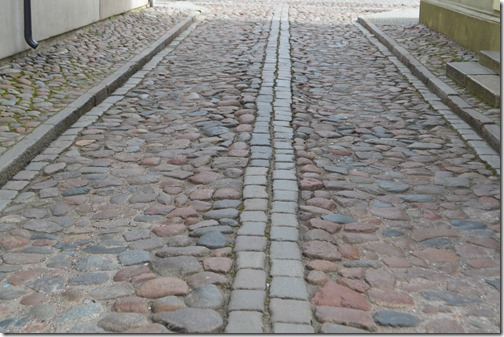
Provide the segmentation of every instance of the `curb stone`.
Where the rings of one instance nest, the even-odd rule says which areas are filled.
[[[452,109],[457,115],[474,128],[477,133],[496,151],[500,154],[500,134],[493,129],[489,132],[487,127],[495,125],[491,119],[474,110],[448,85],[434,75],[424,66],[420,63],[404,48],[399,45],[391,38],[375,25],[362,17],[358,17],[357,22],[363,26],[379,40],[383,44],[387,47],[389,51],[399,59],[406,67],[434,93],[440,98],[442,102]]]

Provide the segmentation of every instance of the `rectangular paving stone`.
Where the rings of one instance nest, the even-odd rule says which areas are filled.
[[[285,133],[287,132],[275,132],[274,134],[274,138],[277,139],[281,139],[292,140],[293,138],[293,132]]]
[[[298,203],[296,202],[282,201],[274,201],[272,204],[272,212],[278,213],[282,213],[297,214],[298,208]]]
[[[61,134],[64,136],[74,136],[80,133],[80,132],[79,128],[71,128],[67,130],[63,133]]]
[[[52,155],[41,154],[32,159],[32,162],[52,162],[59,156],[54,154]]]
[[[274,323],[273,326],[273,332],[275,333],[290,334],[310,334],[315,332],[313,327],[311,325],[305,324],[282,323],[281,323]]]
[[[299,232],[297,228],[291,227],[276,226],[271,228],[270,236],[270,240],[277,241],[286,241],[297,242],[299,238]]]
[[[286,90],[288,89],[286,88],[283,90],[278,90],[276,93],[276,97],[282,99],[286,99],[290,101],[292,94],[290,90]]]
[[[12,178],[15,180],[30,180],[37,176],[39,172],[37,171],[24,170],[19,172]]]
[[[498,171],[500,171],[501,165],[501,161],[499,156],[495,155],[481,155],[480,158],[484,161],[488,163],[492,168]]]
[[[275,169],[273,172],[273,179],[277,180],[297,180],[296,173],[295,169],[287,170]]]
[[[274,144],[274,148],[277,149],[293,149],[291,142],[279,141],[275,141]]]
[[[273,298],[270,302],[270,308],[271,318],[274,323],[283,322],[288,323],[311,324],[312,316],[310,305],[308,301],[294,300]]]
[[[255,176],[249,175],[251,176],[245,175],[245,178],[243,182],[244,185],[259,185],[266,186],[268,182],[266,178],[266,176]]]
[[[262,198],[263,199],[256,198],[254,199],[245,199],[244,202],[244,210],[250,211],[257,210],[264,211],[268,210],[268,199]]]
[[[294,150],[292,149],[277,149],[276,152],[278,154],[287,154],[294,155]]]
[[[275,161],[278,162],[294,162],[294,160],[295,160],[293,155],[285,155],[279,154],[281,155],[275,155]]]
[[[250,269],[240,269],[237,273],[233,285],[233,289],[259,290],[265,290],[266,284],[266,274],[264,270]]]
[[[29,184],[29,181],[17,180],[10,180],[12,181],[8,181],[3,187],[3,189],[8,190],[19,191],[21,190]]]
[[[278,162],[274,164],[275,169],[283,170],[294,169],[295,167],[295,163],[280,162],[279,164]]]
[[[308,294],[306,288],[305,282],[303,278],[295,277],[278,276],[274,276],[271,285],[269,293],[270,297],[289,299],[308,300]]]
[[[301,261],[299,260],[272,259],[271,262],[272,266],[271,267],[270,274],[273,276],[281,276],[298,277],[302,278],[304,275],[304,267]]]
[[[254,132],[252,135],[252,139],[250,140],[250,144],[253,145],[270,145],[270,141],[271,142],[269,134],[265,133],[256,133],[256,128],[254,128]]]
[[[261,236],[265,234],[266,227],[266,223],[264,222],[259,222],[247,221],[242,224],[238,231],[238,235]]]
[[[282,259],[301,260],[301,252],[299,247],[297,243],[293,242],[282,242],[272,241],[270,248],[270,259]]]
[[[266,257],[265,253],[261,252],[237,252],[236,269],[264,269],[264,262]]]
[[[273,88],[269,87],[262,86],[260,90],[259,91],[259,95],[273,95]]]
[[[268,160],[272,158],[272,154],[271,153],[261,152],[253,152],[250,156],[251,159],[263,159]]]
[[[278,226],[293,227],[297,228],[299,227],[299,223],[296,215],[294,214],[282,213],[272,213],[271,216],[271,222],[272,226]]]
[[[481,139],[481,137],[475,132],[471,129],[472,130],[464,130],[458,129],[458,131],[463,139],[467,141],[480,141]],[[455,124],[454,127],[456,127]]]
[[[472,140],[467,142],[471,145],[474,149],[478,155],[496,155],[496,153],[486,142],[482,141],[476,141]]]
[[[292,116],[288,115],[280,115],[275,114],[275,118],[274,116],[275,121],[290,121],[292,120]]]
[[[258,312],[244,311],[230,311],[228,318],[228,323],[225,329],[225,333],[248,334],[254,334],[263,333],[263,314]]]
[[[247,167],[245,171],[245,175],[247,176],[252,175],[259,175],[264,176],[262,175],[267,175],[268,171],[268,169],[267,168],[255,167]]]
[[[251,159],[250,165],[256,167],[263,167],[268,168],[270,166],[270,162],[269,160],[257,159],[253,159],[252,161]]]
[[[279,179],[273,181],[273,189],[274,191],[281,190],[285,190],[289,191],[298,192],[298,186],[297,181],[289,180],[283,180]]]
[[[249,236],[239,235],[236,240],[234,250],[235,252],[248,251],[257,251],[261,252],[265,250],[267,245],[267,239],[263,236]]]
[[[266,296],[266,292],[262,290],[233,290],[231,293],[230,300],[228,308],[230,311],[239,310],[247,310],[260,312],[264,311],[265,300]]]
[[[13,190],[0,189],[0,200],[10,200],[14,199],[17,194],[17,191]]]
[[[277,87],[283,87],[290,88],[291,84],[290,81],[284,80],[277,80],[276,83]]]
[[[273,150],[271,146],[251,146],[250,149],[252,153],[258,152],[263,153],[273,154]]]
[[[48,162],[44,162],[42,161],[34,162],[33,161],[25,167],[25,170],[36,171],[38,171],[42,169],[50,163]]]
[[[243,198],[246,199],[267,198],[268,198],[268,194],[266,190],[266,187],[261,185],[248,185],[244,187],[243,192]]]
[[[266,213],[262,211],[242,211],[240,215],[240,221],[243,222],[248,222],[252,221],[257,222],[266,222],[268,219]]]
[[[257,126],[257,123],[261,123],[269,125],[271,116],[270,114],[260,113],[256,113],[256,117],[255,122],[256,120],[256,126],[259,128],[259,126]],[[254,128],[253,132],[262,133],[269,133],[270,128],[268,127],[270,126],[265,126],[259,129],[258,129]]]

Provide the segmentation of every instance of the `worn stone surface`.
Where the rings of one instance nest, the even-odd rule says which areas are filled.
[[[395,311],[387,310],[383,310],[374,314],[373,317],[376,323],[383,326],[402,327],[415,327],[420,323],[420,319],[412,315],[405,313]]]
[[[370,18],[445,82],[445,64],[455,58],[471,60],[476,56],[410,18],[390,25],[386,16],[418,11],[418,0],[357,0],[353,2],[194,2],[188,7],[160,0],[162,7],[141,9],[76,30],[34,53],[22,53],[0,65],[0,154],[18,143],[63,108],[83,106],[84,98],[74,101],[98,82],[106,85],[110,96],[79,119],[0,189],[0,275],[5,282],[1,290],[0,327],[5,333],[165,333],[169,332],[334,333],[498,333],[500,325],[500,179],[483,160],[496,163],[499,156],[482,155],[484,142],[395,58],[354,22],[359,15]],[[118,89],[104,78],[117,69],[140,69],[134,56],[198,7],[205,14]],[[488,108],[456,87],[455,91],[473,108],[500,124],[500,110]],[[103,89],[91,101],[97,103],[106,95]]]
[[[185,297],[185,303],[190,307],[212,309],[219,309],[224,303],[224,297],[222,293],[218,287],[213,284],[209,284],[194,289],[190,294]]]
[[[164,325],[169,325],[173,331],[177,332],[196,333],[211,333],[216,331],[223,326],[223,321],[220,315],[215,311],[210,309],[188,308],[181,309],[171,312],[162,312],[154,314],[152,318],[153,321]]]

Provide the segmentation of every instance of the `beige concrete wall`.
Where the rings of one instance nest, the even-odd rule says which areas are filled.
[[[43,40],[97,21],[100,19],[99,14],[99,0],[32,0],[32,27],[33,35],[35,40]]]
[[[132,9],[148,5],[148,0],[125,0],[121,1],[115,0],[100,0],[100,19],[104,19],[114,15],[128,11]]]
[[[489,12],[493,11],[493,0],[445,0],[447,1],[462,5],[468,7],[473,8],[479,10],[489,11]]]
[[[120,13],[122,13],[148,4],[148,0],[32,0],[32,28],[33,38],[38,42],[64,33]],[[31,48],[24,41],[24,33],[23,0],[0,0],[0,60]]]
[[[500,50],[500,12],[483,10],[479,8],[472,9],[464,4],[459,4],[452,0],[421,0],[420,5],[420,22],[426,25],[433,30],[441,33],[468,49],[477,52],[484,50],[491,50],[496,51]],[[492,3],[483,2],[484,5],[492,6]],[[481,3],[477,6],[482,7]]]
[[[24,40],[23,25],[23,1],[15,0],[0,0],[0,59],[4,58],[20,51],[24,50],[27,46]]]

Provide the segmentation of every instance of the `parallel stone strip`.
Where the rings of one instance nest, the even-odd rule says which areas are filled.
[[[237,258],[236,263],[236,274],[228,307],[229,312],[228,321],[225,331],[227,333],[260,333],[267,332],[268,327],[263,326],[263,316],[266,312],[267,284],[267,272],[266,255],[268,246],[267,235],[270,219],[269,209],[271,204],[269,187],[270,165],[273,154],[270,135],[271,131],[270,124],[272,113],[273,91],[276,66],[276,55],[280,13],[277,8],[273,15],[270,32],[265,52],[264,64],[261,75],[262,83],[256,102],[256,118],[250,141],[250,162],[245,171],[243,196],[244,208],[240,216],[240,229],[238,230],[234,249]]]
[[[238,232],[235,248],[237,259],[236,267],[237,271],[230,299],[229,308],[230,312],[226,332],[233,333],[256,333],[267,332],[271,329],[276,333],[313,332],[311,325],[311,311],[306,288],[303,277],[304,271],[301,259],[301,251],[297,242],[299,237],[297,213],[298,190],[293,147],[293,131],[290,125],[292,118],[291,105],[291,70],[288,15],[288,6],[282,6],[274,11],[262,74],[262,84],[256,101],[257,113],[251,140],[251,160],[245,173],[244,192],[244,210],[241,215],[241,227]],[[272,327],[263,326],[262,314],[267,315],[266,299],[269,287],[269,311]],[[267,283],[268,266],[264,262],[269,248],[269,277],[272,283]],[[268,231],[270,243],[268,248],[267,236]]]
[[[292,101],[291,82],[290,38],[289,29],[288,6],[282,6],[281,11],[277,56],[277,72],[275,80],[273,108],[274,112],[273,123],[273,145],[274,149],[273,172],[273,200],[271,206],[270,256],[271,270],[270,302],[269,306],[274,333],[313,333],[311,308],[305,283],[301,251],[298,243],[299,237],[299,223],[297,218],[299,189],[297,181],[293,143],[293,131],[291,126],[292,116],[291,105]]]

